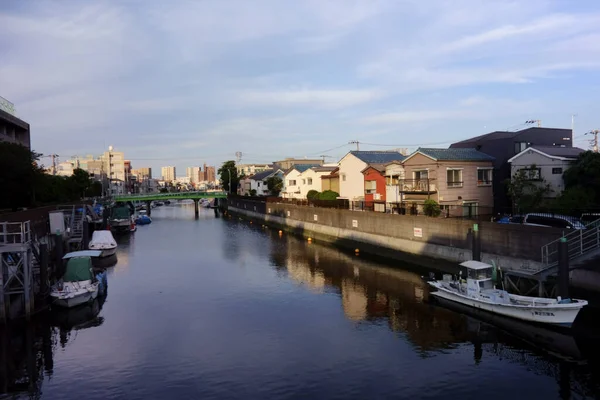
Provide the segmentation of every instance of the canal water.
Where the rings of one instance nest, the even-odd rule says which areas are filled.
[[[582,338],[533,328],[505,320],[491,320],[433,303],[420,276],[428,272],[404,265],[384,265],[353,254],[306,241],[235,218],[216,218],[213,210],[202,210],[199,219],[194,218],[193,205],[169,205],[152,210],[153,224],[139,227],[135,235],[119,238],[118,263],[109,269],[107,298],[81,309],[40,315],[30,324],[2,330],[0,353],[0,376],[3,394],[46,399],[379,399],[397,398],[418,399],[599,398],[600,380],[597,343]]]

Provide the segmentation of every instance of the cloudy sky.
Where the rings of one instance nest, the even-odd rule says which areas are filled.
[[[600,4],[594,0],[482,0],[299,0],[198,0],[30,1],[0,0],[0,95],[14,102],[19,117],[31,123],[33,148],[38,152],[59,154],[63,160],[73,155],[99,154],[109,145],[126,152],[134,167],[176,165],[179,169],[203,163],[218,164],[241,150],[243,162],[266,162],[282,158],[326,155],[338,158],[352,148],[347,141],[360,140],[362,149],[386,149],[424,145],[443,147],[454,141],[500,129],[516,129],[527,120],[541,120],[543,126],[571,128],[571,115],[575,113],[576,144],[587,147],[585,132],[600,127],[598,100],[600,89]]]

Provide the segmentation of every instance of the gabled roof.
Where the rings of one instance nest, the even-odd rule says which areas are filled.
[[[313,167],[312,169],[316,172],[330,172],[335,170],[339,168],[335,166],[319,166],[317,167]]]
[[[293,166],[288,169],[284,172],[284,175],[288,175],[290,173],[295,170],[301,173],[311,168],[318,167],[322,166],[319,164],[294,164]]]
[[[275,174],[279,171],[281,170],[277,169],[270,169],[255,174],[249,179],[256,181],[260,181],[265,179]]]
[[[571,161],[577,159],[580,153],[586,151],[580,148],[572,147],[544,146],[533,146],[525,149],[508,160],[509,163],[511,163],[522,155],[529,151],[533,151],[549,158],[567,161]]]
[[[400,153],[396,151],[350,151],[349,154],[351,154],[358,158],[362,161],[368,164],[375,163],[384,163],[394,161],[401,161],[406,158]]]
[[[364,174],[367,170],[371,168],[374,169],[379,172],[385,172],[386,163],[372,163],[370,164],[368,164],[366,168],[365,168],[360,172]]]
[[[330,172],[330,174],[325,175],[321,176],[321,179],[330,179],[339,177],[339,167],[335,167],[335,169]]]
[[[479,151],[473,148],[450,148],[446,149],[432,148],[419,148],[403,161],[406,161],[418,153],[437,161],[493,161],[495,158]]]

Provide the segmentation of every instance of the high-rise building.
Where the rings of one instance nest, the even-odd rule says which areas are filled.
[[[187,167],[186,170],[186,177],[189,178],[189,182],[194,185],[200,182],[201,179],[200,174],[201,176],[201,171],[200,167]]]
[[[132,175],[134,175],[139,179],[137,180],[146,179],[152,179],[152,168],[148,167],[144,167],[140,168],[132,169]]]
[[[2,97],[0,97],[0,142],[3,141],[20,144],[30,149],[30,124],[16,117],[15,112],[14,104],[10,102]]]
[[[176,179],[176,168],[173,166],[167,166],[161,168],[161,172],[162,178],[163,181],[172,182]]]
[[[117,181],[126,182],[126,174],[124,153],[113,150],[112,145],[108,151],[104,152],[100,158],[103,163],[103,171],[111,181]]]
[[[215,182],[216,180],[215,166],[207,166],[205,162],[204,166],[203,176],[203,180],[209,182]]]

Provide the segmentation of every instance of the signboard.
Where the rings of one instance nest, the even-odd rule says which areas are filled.
[[[413,228],[413,233],[414,237],[422,237],[422,228],[415,228],[417,227]]]
[[[15,115],[15,108],[13,103],[4,98],[0,96],[0,109],[12,115]]]
[[[290,217],[291,216],[291,212],[289,211],[287,211],[287,216]]]
[[[352,220],[352,227],[357,228],[358,226],[358,221],[356,220]]]
[[[316,214],[315,213],[313,219],[314,217],[314,221],[318,221],[318,215]]]

